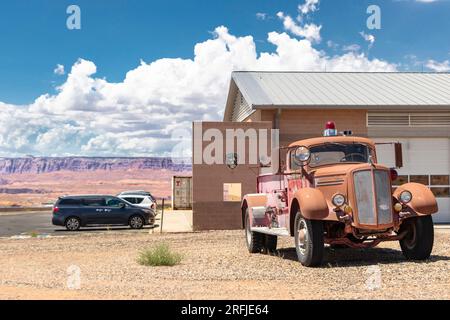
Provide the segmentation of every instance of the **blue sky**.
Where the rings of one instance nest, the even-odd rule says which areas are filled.
[[[70,66],[79,58],[95,61],[98,68],[98,75],[112,81],[121,81],[126,72],[139,64],[140,58],[149,61],[165,57],[178,57],[189,58],[193,56],[193,45],[210,37],[209,32],[219,25],[226,25],[234,35],[253,35],[258,44],[258,50],[270,50],[274,47],[266,42],[267,32],[274,30],[282,31],[283,27],[275,16],[278,11],[293,13],[300,1],[251,0],[241,1],[237,0],[217,1],[198,0],[188,1],[97,0],[91,1],[18,0],[3,2],[0,12],[0,37],[2,44],[0,55],[0,101],[18,104],[30,103],[40,94],[51,91],[55,84],[59,84],[64,80],[52,73],[57,63]],[[422,3],[411,0],[399,1],[323,0],[313,22],[323,25],[322,34],[324,41],[317,47],[333,53],[325,44],[329,40],[342,44],[364,44],[358,32],[365,29],[366,9],[369,4],[378,4],[382,10],[382,29],[375,32],[377,40],[370,52],[371,56],[394,62],[408,64],[413,70],[422,70],[421,65],[414,65],[407,57],[414,55],[420,60],[444,61],[450,59],[450,1],[437,1],[433,3]],[[82,11],[82,30],[68,30],[65,25],[67,17],[66,9],[69,4],[78,4]],[[270,18],[264,21],[255,18],[257,12],[269,14]]]
[[[303,15],[298,8],[305,0],[286,1],[264,0],[191,1],[93,0],[37,0],[31,1],[19,0],[2,3],[0,13],[0,108],[4,109],[0,117],[0,127],[0,156],[85,154],[106,155],[166,155],[171,153],[167,146],[175,146],[173,130],[188,130],[190,121],[220,119],[230,72],[236,69],[350,70],[373,71],[450,71],[450,0],[430,0],[307,0],[316,6]],[[367,8],[371,3],[381,7],[381,30],[368,30],[366,26]],[[67,6],[77,4],[81,10],[81,30],[67,30]],[[29,124],[29,129],[11,132],[10,118]],[[314,27],[319,40],[300,35],[308,24]],[[115,120],[120,112],[124,123],[108,127],[105,123]],[[361,36],[361,32],[374,37],[372,45]],[[64,66],[64,72],[54,73],[57,64]],[[296,47],[292,53],[283,51],[288,45]],[[61,144],[57,148],[44,146],[56,143]],[[139,146],[139,140],[144,138],[148,142]],[[201,53],[197,55],[193,48],[197,45]],[[234,38],[240,43],[233,50]],[[261,59],[261,52],[272,56]],[[158,126],[148,127],[156,120]],[[48,121],[39,120],[44,114]],[[289,27],[287,17],[293,18]],[[256,56],[250,53],[255,46]],[[206,108],[212,111],[205,115]]]

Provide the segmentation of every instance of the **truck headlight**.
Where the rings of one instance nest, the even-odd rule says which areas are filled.
[[[400,195],[399,199],[402,204],[406,204],[410,202],[411,202],[412,198],[412,193],[408,191],[403,191]]]
[[[332,203],[337,207],[341,207],[345,204],[345,200],[346,200],[344,195],[340,194],[335,194],[332,199]]]

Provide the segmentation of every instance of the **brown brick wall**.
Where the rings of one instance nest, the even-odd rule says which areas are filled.
[[[193,222],[194,230],[207,230],[238,229],[242,227],[240,208],[240,202],[223,202],[223,183],[242,183],[242,195],[256,192],[256,180],[258,173],[258,169],[253,165],[239,165],[234,169],[228,168],[225,164],[219,165],[193,164]],[[202,124],[203,130],[210,128],[217,128],[225,135],[226,128],[241,128],[245,130],[249,128],[262,129],[271,129],[271,123],[267,122],[244,123],[222,122],[205,122]],[[203,147],[206,147],[209,143],[203,141]],[[224,146],[224,157],[225,155],[225,144]],[[248,144],[246,149],[248,152]],[[248,162],[248,154],[246,157]]]

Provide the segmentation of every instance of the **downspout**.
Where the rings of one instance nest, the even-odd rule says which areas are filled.
[[[274,114],[273,129],[280,129],[280,121],[282,110],[283,109],[279,108],[276,111],[275,116]]]

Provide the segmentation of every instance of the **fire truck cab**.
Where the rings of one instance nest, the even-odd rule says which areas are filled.
[[[394,168],[389,168],[377,162],[377,156],[374,142],[367,138],[351,136],[349,131],[338,135],[334,122],[328,122],[323,137],[301,140],[279,150],[286,152],[284,165],[280,165],[277,173],[260,174],[257,179],[257,193],[245,195],[241,206],[247,247],[250,253],[268,252],[276,250],[278,236],[294,236],[298,259],[305,267],[319,266],[322,262],[325,243],[335,248],[343,247],[358,248],[374,247],[383,241],[399,241],[404,255],[409,259],[420,260],[427,259],[431,254],[434,238],[432,214],[438,212],[437,201],[429,188],[417,183],[407,183],[393,190],[392,182],[398,176]],[[401,144],[396,143],[395,148],[397,169],[402,166]]]

